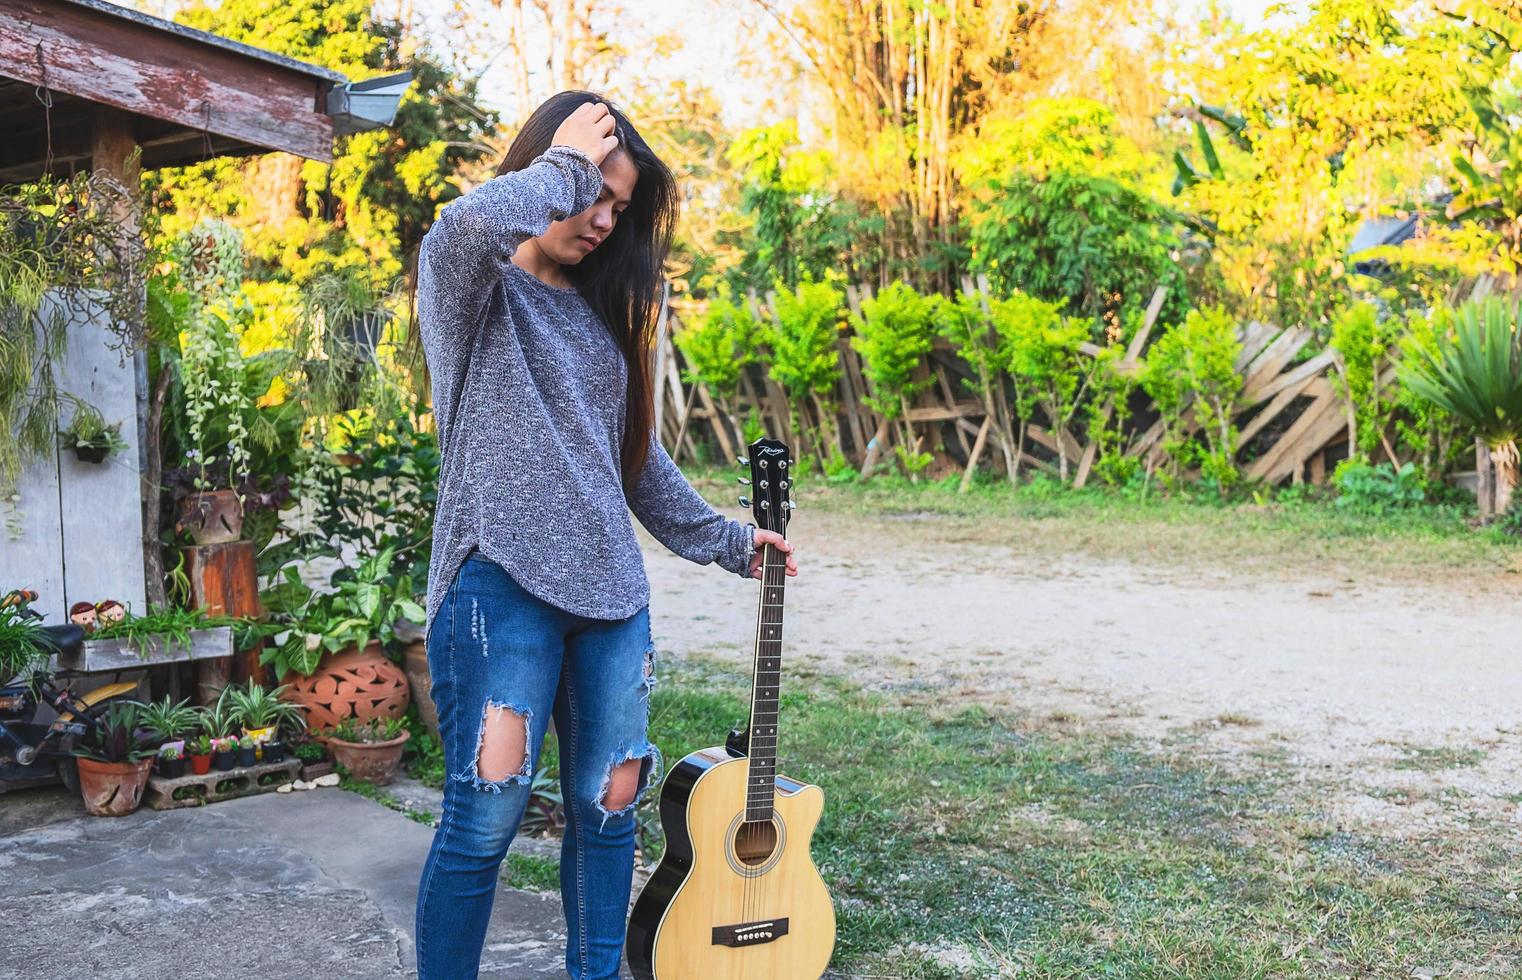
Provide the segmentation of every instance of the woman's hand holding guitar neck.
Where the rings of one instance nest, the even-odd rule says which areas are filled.
[[[765,544],[772,544],[787,555],[786,574],[794,577],[799,574],[794,545],[775,531],[756,528],[754,532],[754,543],[755,551],[751,559],[749,577],[762,578],[761,568]]]

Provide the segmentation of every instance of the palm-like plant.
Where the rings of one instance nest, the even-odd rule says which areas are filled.
[[[196,729],[200,723],[201,711],[190,705],[187,698],[173,705],[167,697],[148,703],[142,707],[139,724],[162,741],[173,740]]]
[[[201,709],[200,722],[202,730],[213,739],[223,739],[236,734],[239,722],[233,702],[228,693],[231,688],[224,688],[215,701]]]
[[[222,696],[228,699],[237,722],[246,730],[260,729],[280,725],[292,731],[306,728],[305,711],[297,704],[283,700],[281,696],[287,689],[286,684],[267,691],[250,678],[244,687],[231,686],[225,689]]]
[[[1518,306],[1494,296],[1466,303],[1454,311],[1450,335],[1440,339],[1432,349],[1418,351],[1402,368],[1402,378],[1411,390],[1470,425],[1488,449],[1497,471],[1494,511],[1504,511],[1518,479],[1518,439],[1522,437],[1522,334]],[[1489,501],[1481,501],[1482,512],[1488,510]]]

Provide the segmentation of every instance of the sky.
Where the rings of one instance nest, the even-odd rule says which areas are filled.
[[[776,90],[727,68],[740,60],[746,48],[758,46],[771,22],[752,0],[660,0],[658,7],[649,0],[624,0],[626,8],[639,14],[658,9],[658,24],[679,34],[684,42],[678,50],[640,65],[645,74],[667,79],[702,79],[714,89],[723,107],[724,124],[741,128],[776,115]],[[466,70],[481,73],[480,99],[489,105],[512,112],[513,82],[506,59],[492,50],[491,39],[505,36],[499,33],[465,34],[450,25],[450,9],[463,3],[476,13],[478,25],[509,13],[487,0],[411,0],[418,33],[430,38],[434,49],[457,56]],[[1249,27],[1262,23],[1266,9],[1281,0],[1216,0]],[[169,17],[187,0],[118,0],[159,16]],[[386,14],[405,7],[407,0],[377,0],[376,8]],[[1201,8],[1212,0],[1170,0],[1182,9]],[[800,129],[809,129],[805,118]]]
[[[659,0],[659,23],[683,37],[681,49],[642,68],[665,78],[704,79],[720,97],[726,125],[740,128],[776,116],[772,102],[777,93],[758,82],[723,67],[735,64],[745,46],[756,46],[772,23],[752,0]],[[481,96],[486,103],[507,109],[513,84],[508,67],[499,57],[482,75]],[[1261,24],[1268,8],[1284,0],[1216,0],[1224,8],[1249,27]],[[423,20],[425,33],[442,33],[443,13],[455,0],[413,0],[416,14]],[[1203,8],[1211,0],[1172,0],[1180,9]],[[654,6],[645,0],[626,0],[630,10],[650,10]],[[806,132],[809,127],[805,118],[800,128]],[[483,5],[488,17],[495,13]]]

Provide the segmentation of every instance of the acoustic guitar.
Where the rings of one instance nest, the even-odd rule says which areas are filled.
[[[786,554],[770,544],[763,549],[750,715],[747,727],[730,731],[725,745],[696,750],[669,769],[660,789],[659,808],[665,839],[664,856],[637,896],[627,930],[626,957],[637,980],[818,980],[829,964],[835,938],[835,916],[830,894],[810,856],[810,841],[825,804],[822,790],[775,772]],[[758,439],[739,463],[749,467],[753,501],[740,497],[742,506],[751,506],[757,526],[784,535],[792,507],[788,448],[774,439]]]

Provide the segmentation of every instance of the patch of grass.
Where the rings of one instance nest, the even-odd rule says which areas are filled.
[[[1282,768],[1267,760],[1254,779],[1230,777],[1197,762],[1184,744],[1159,754],[1112,733],[1032,727],[1015,715],[900,696],[889,702],[837,678],[821,677],[810,691],[783,688],[779,771],[823,787],[827,804],[811,850],[836,902],[839,926],[833,968],[848,974],[941,979],[1022,974],[1045,977],[1246,977],[1407,976],[1418,967],[1522,969],[1514,937],[1522,924],[1522,910],[1503,896],[1518,887],[1518,846],[1498,832],[1489,864],[1450,862],[1439,849],[1408,847],[1325,825]],[[728,727],[745,720],[749,675],[712,661],[670,661],[653,698],[650,733],[670,763],[686,751],[721,743]]]
[[[537,891],[546,891],[558,893],[560,889],[559,872],[559,863],[554,860],[514,852],[510,852],[507,856],[500,876],[503,881],[514,888]]]
[[[1232,565],[1318,559],[1344,565],[1393,571],[1440,568],[1520,570],[1522,539],[1495,525],[1476,530],[1469,524],[1474,508],[1437,503],[1376,515],[1336,507],[1329,495],[1260,490],[1224,503],[1211,494],[1148,494],[1097,487],[1073,490],[1042,479],[1016,487],[984,474],[965,495],[957,492],[957,479],[917,483],[889,474],[863,483],[829,484],[819,479],[801,482],[798,494],[804,518],[813,511],[871,515],[875,520],[932,524],[949,540],[971,540],[986,544],[1008,544],[1027,551],[1082,552],[1101,557],[1132,558],[1143,556],[1190,564],[1227,562]],[[733,474],[727,469],[689,472],[695,486],[716,506],[733,506]]]
[[[1403,757],[1391,763],[1390,768],[1401,770],[1434,771],[1475,766],[1485,758],[1485,751],[1470,747],[1402,745]]]
[[[354,779],[341,770],[340,788],[364,797],[402,814],[415,822],[431,827],[436,826],[435,818],[431,813],[410,808],[389,793],[382,787],[360,780]]]

